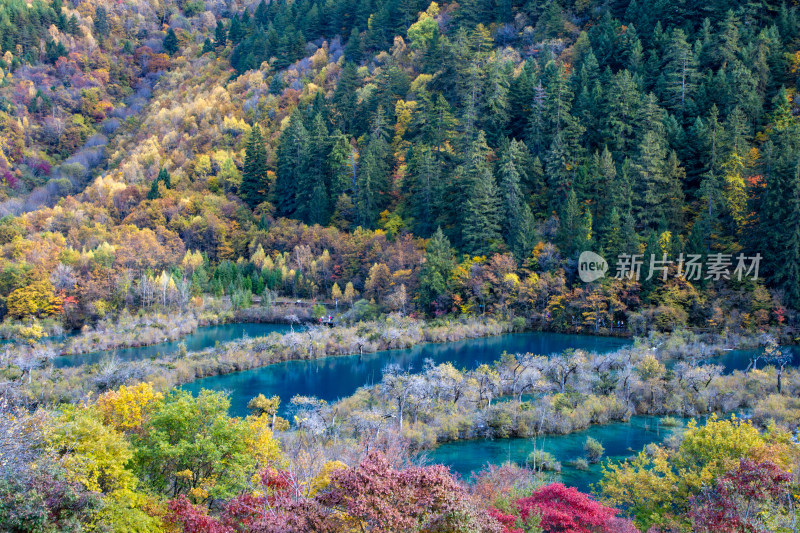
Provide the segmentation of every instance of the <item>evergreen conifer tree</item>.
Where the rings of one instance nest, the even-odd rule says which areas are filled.
[[[448,310],[444,300],[449,293],[448,286],[452,271],[455,266],[455,254],[448,240],[439,227],[429,240],[426,249],[425,260],[420,273],[420,287],[419,292],[422,309],[430,311],[433,304],[437,310],[444,311]]]
[[[166,169],[162,167],[159,172],[155,180],[151,183],[151,187],[148,193],[147,198],[151,200],[161,198],[159,184],[163,183],[164,187],[167,189],[171,189],[171,177],[169,173]]]
[[[464,181],[466,193],[462,229],[463,248],[473,255],[485,255],[497,250],[502,244],[501,231],[501,207],[496,182],[487,158],[489,150],[484,134],[481,130],[473,143],[461,171],[461,176]]]
[[[387,141],[383,111],[379,108],[372,126],[369,140],[363,152],[360,164],[361,168],[358,174],[356,189],[356,199],[357,216],[359,224],[364,227],[372,227],[377,219],[378,215],[385,206],[388,199],[389,185],[389,165],[390,147]]]
[[[298,204],[298,188],[305,182],[308,160],[308,149],[309,137],[299,109],[295,109],[290,117],[289,124],[280,136],[276,152],[277,160],[276,179],[273,191],[273,202],[279,215],[289,217],[294,216],[300,206]]]
[[[220,47],[224,47],[227,43],[227,33],[225,29],[224,25],[222,21],[217,21],[215,29],[215,46]]]
[[[525,157],[524,152],[528,150],[521,141],[511,140],[504,148],[500,157],[497,174],[499,183],[499,192],[502,203],[502,231],[505,241],[518,260],[522,261],[530,252],[533,247],[534,231],[534,222],[530,207],[524,200],[520,184],[521,180],[520,168]]]
[[[242,181],[239,191],[239,195],[248,205],[251,209],[268,199],[268,190],[267,157],[265,144],[259,125],[254,125],[247,141],[244,166],[242,176]]]
[[[163,41],[163,45],[164,49],[169,55],[173,55],[178,52],[179,48],[177,36],[172,28],[170,28],[167,33]]]
[[[408,204],[409,210],[414,219],[413,229],[415,234],[424,237],[432,234],[439,218],[443,198],[441,165],[437,160],[434,150],[430,146],[420,143],[411,149],[408,171]]]
[[[335,113],[335,124],[345,133],[351,133],[353,125],[356,119],[357,109],[357,101],[356,90],[358,86],[358,77],[356,64],[352,62],[346,62],[342,70],[336,88],[334,92],[332,102]]]

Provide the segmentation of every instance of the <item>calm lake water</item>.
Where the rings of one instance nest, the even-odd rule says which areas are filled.
[[[763,353],[763,349],[755,350],[733,350],[725,352],[721,355],[704,361],[711,364],[723,365],[725,373],[729,373],[737,370],[744,371],[750,364],[752,357],[756,352]],[[800,367],[800,346],[796,345],[787,346],[785,345],[780,347],[783,352],[791,354],[792,359],[789,366]],[[757,362],[757,368],[763,368],[769,364],[762,359]]]
[[[612,351],[630,344],[628,339],[531,332],[465,340],[441,344],[422,344],[409,349],[383,351],[370,354],[322,358],[309,361],[290,361],[251,370],[200,379],[182,387],[197,394],[202,388],[230,391],[232,414],[242,416],[247,414],[246,406],[249,400],[262,393],[266,396],[278,395],[282,401],[283,415],[288,401],[295,395],[311,395],[330,402],[353,394],[359,387],[380,381],[383,369],[387,364],[395,363],[414,372],[421,370],[426,359],[431,359],[437,363],[450,362],[457,368],[471,369],[483,363],[495,361],[503,353],[529,352],[546,355],[572,348],[601,352]]]
[[[52,335],[41,337],[37,342],[60,342],[66,340],[70,337],[77,336],[80,332],[79,330],[73,330],[68,332],[56,335]],[[23,342],[18,338],[5,338],[0,340],[0,345],[14,343]]]
[[[200,327],[194,332],[174,341],[139,347],[122,348],[76,355],[56,357],[53,362],[56,368],[70,367],[96,363],[114,354],[117,359],[124,361],[147,359],[177,352],[181,343],[185,343],[188,352],[199,351],[214,346],[217,342],[224,343],[247,336],[252,337],[265,336],[273,332],[284,333],[290,331],[290,326],[281,324],[245,323],[228,323],[228,324]]]
[[[468,369],[497,360],[502,353],[529,352],[546,355],[573,348],[599,352],[612,351],[631,344],[629,339],[533,332],[528,332],[438,344],[422,344],[409,349],[383,351],[370,354],[323,358],[309,361],[290,361],[247,371],[200,379],[182,387],[196,394],[202,389],[224,390],[230,393],[232,415],[246,416],[248,400],[259,394],[280,396],[282,403],[281,415],[286,416],[288,401],[295,395],[311,395],[331,402],[353,394],[359,387],[380,381],[383,367],[393,362],[414,372],[421,370],[426,359],[439,363],[450,362],[458,368]],[[588,471],[577,470],[567,463],[585,455],[583,448],[586,438],[590,436],[601,442],[606,450],[604,460],[619,460],[638,452],[647,444],[661,442],[676,430],[661,426],[658,417],[633,417],[630,422],[593,426],[584,431],[566,435],[551,435],[534,440],[528,439],[472,440],[445,444],[427,454],[431,462],[445,464],[458,474],[467,477],[488,463],[500,464],[508,460],[522,465],[534,447],[550,452],[562,463],[562,473],[554,474],[565,484],[586,492],[601,478],[600,464],[591,465]],[[58,368],[99,362],[113,352],[121,360],[145,359],[176,352],[183,341],[188,351],[197,351],[246,336],[254,337],[290,330],[288,325],[246,323],[204,327],[177,341],[142,347],[59,357],[53,362]],[[726,372],[746,369],[754,352],[748,350],[734,350],[706,362],[724,365]],[[793,353],[793,365],[800,365],[800,348],[783,347]]]
[[[662,427],[659,418],[654,417],[636,416],[626,423],[614,423],[598,426],[592,426],[586,430],[565,435],[547,435],[536,440],[519,438],[511,439],[458,441],[444,444],[427,453],[430,462],[449,466],[453,472],[467,478],[489,464],[498,465],[508,461],[524,466],[529,453],[535,449],[542,449],[554,455],[562,464],[562,471],[554,476],[566,485],[585,492],[590,492],[593,484],[597,483],[602,476],[601,464],[590,465],[587,471],[579,470],[567,463],[585,455],[583,447],[588,436],[598,440],[606,449],[603,462],[608,460],[619,461],[639,452],[648,444],[662,442],[680,428]],[[762,353],[763,349],[753,350],[733,350],[716,357],[702,361],[703,363],[722,365],[725,373],[747,369],[755,352]],[[788,351],[792,356],[791,366],[800,366],[800,346],[782,346],[781,350]],[[762,369],[767,363],[760,359],[757,366]]]
[[[510,461],[524,466],[529,453],[536,449],[541,449],[554,455],[562,464],[561,473],[552,473],[557,480],[588,493],[593,485],[599,481],[602,474],[601,463],[593,464],[585,471],[578,470],[568,463],[586,455],[583,448],[587,437],[593,437],[606,447],[602,462],[609,460],[619,461],[641,451],[644,446],[653,443],[659,443],[680,429],[662,426],[658,417],[635,416],[627,423],[620,422],[591,427],[586,430],[565,435],[548,435],[534,439],[515,438],[511,439],[457,441],[441,445],[426,454],[430,462],[449,466],[453,472],[467,479],[488,464],[500,464]]]

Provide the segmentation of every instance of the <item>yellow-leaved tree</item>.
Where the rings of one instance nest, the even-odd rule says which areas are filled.
[[[348,468],[346,464],[338,460],[327,461],[313,479],[309,485],[308,497],[312,498],[321,492],[327,489],[331,481],[331,476],[334,472]]]
[[[151,383],[140,383],[132,386],[121,386],[118,390],[105,392],[97,399],[97,406],[103,416],[105,423],[120,431],[126,432],[133,431],[140,431],[149,416],[163,398],[163,394],[154,390]]]
[[[736,468],[743,457],[759,461],[769,460],[785,468],[797,450],[785,433],[776,429],[761,433],[749,423],[736,418],[720,419],[713,415],[704,425],[698,425],[695,419],[689,422],[678,448],[674,450],[652,444],[633,459],[603,467],[603,477],[599,486],[599,492],[606,503],[622,508],[636,517],[635,521],[641,530],[647,530],[652,526],[662,527],[687,526],[685,522],[690,496],[698,493],[703,486],[711,486],[722,475]]]
[[[52,284],[49,281],[44,280],[34,282],[29,285],[17,289],[10,293],[7,299],[6,304],[9,316],[20,318],[32,316],[38,317],[47,316],[59,313],[62,307],[61,299],[55,296]]]
[[[247,442],[250,452],[257,462],[257,468],[269,464],[273,464],[280,463],[281,457],[281,451],[279,443],[274,437],[271,427],[273,422],[272,416],[267,414],[260,415],[251,415],[246,418],[247,428],[248,432],[244,436]]]
[[[254,417],[266,416],[270,418],[270,430],[286,431],[289,427],[289,423],[286,419],[276,416],[280,405],[280,397],[274,395],[268,398],[262,394],[258,395],[249,401],[247,406],[253,413]]]
[[[105,504],[95,518],[95,530],[108,530],[121,533],[137,533],[162,531],[161,519],[149,515],[144,509],[153,505],[149,497],[137,491],[138,478],[126,466],[133,456],[133,448],[124,435],[112,427],[104,424],[102,413],[94,406],[80,406],[70,405],[63,409],[51,427],[47,439],[49,449],[58,456],[69,480],[81,484],[85,489],[102,493],[105,497]]]

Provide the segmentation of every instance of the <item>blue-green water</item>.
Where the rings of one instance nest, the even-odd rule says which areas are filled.
[[[450,362],[459,368],[469,369],[498,359],[502,353],[530,352],[545,355],[573,348],[601,352],[612,351],[631,344],[627,339],[543,333],[535,332],[466,340],[443,344],[422,344],[409,349],[384,351],[370,354],[323,358],[309,361],[290,361],[247,371],[200,379],[184,386],[186,390],[196,393],[203,388],[229,391],[231,400],[231,414],[241,416],[247,414],[246,403],[257,394],[278,395],[282,401],[282,415],[286,415],[289,398],[295,395],[309,395],[330,401],[352,395],[359,387],[380,381],[383,367],[392,362],[419,372],[427,358],[437,363]],[[587,430],[567,435],[550,435],[534,441],[527,439],[481,440],[455,442],[442,445],[428,454],[432,462],[445,464],[461,476],[468,476],[488,463],[499,464],[509,460],[522,464],[534,447],[550,452],[562,463],[562,472],[557,476],[566,484],[587,492],[601,476],[600,464],[591,465],[588,471],[577,470],[568,463],[585,455],[583,448],[586,438],[590,436],[600,441],[606,449],[605,459],[619,460],[639,451],[647,444],[662,441],[675,430],[660,426],[656,417],[634,417],[630,422],[593,426]],[[197,351],[246,336],[254,337],[289,330],[288,326],[269,324],[227,324],[202,328],[178,341],[143,347],[115,350],[116,357],[122,360],[143,359],[176,352],[184,342],[188,351]],[[734,350],[705,362],[724,365],[726,372],[746,369],[753,352],[749,350]],[[98,362],[113,352],[107,351],[58,358],[55,363],[58,368]],[[785,347],[793,353],[794,365],[800,364],[800,351],[794,347]]]
[[[79,334],[81,330],[72,330],[70,331],[56,335],[50,335],[42,337],[37,341],[42,343],[49,342],[56,343],[61,342]],[[18,338],[4,338],[0,340],[0,345],[7,344],[22,342],[24,342]]]
[[[422,344],[409,349],[383,351],[370,354],[322,358],[308,361],[289,361],[251,370],[199,379],[182,387],[197,394],[201,389],[225,390],[230,392],[232,414],[240,416],[247,414],[247,401],[260,394],[267,396],[277,395],[282,399],[283,414],[288,401],[295,395],[310,395],[330,402],[353,394],[359,387],[380,381],[383,369],[387,364],[395,363],[414,372],[421,370],[426,359],[430,359],[437,363],[450,362],[458,368],[472,369],[481,364],[497,360],[504,350],[509,353],[528,352],[546,355],[572,348],[601,352],[613,351],[631,343],[628,339],[530,332],[466,340],[442,344]]]
[[[185,343],[188,352],[199,351],[214,346],[217,342],[224,343],[247,336],[251,337],[264,336],[274,332],[285,333],[290,330],[290,326],[281,324],[247,323],[228,323],[228,324],[200,327],[194,332],[174,341],[145,346],[93,352],[84,354],[57,357],[53,362],[55,368],[71,367],[99,362],[113,354],[118,360],[127,361],[147,359],[163,355],[176,353],[180,348],[181,343]]]
[[[632,418],[630,422],[592,426],[586,430],[565,435],[548,435],[535,441],[530,439],[514,439],[457,441],[441,445],[427,454],[431,462],[448,465],[454,473],[468,477],[488,464],[501,464],[508,461],[524,465],[529,453],[535,449],[542,449],[554,455],[562,464],[562,472],[555,476],[565,484],[586,492],[591,491],[591,486],[599,481],[602,475],[601,464],[590,465],[589,470],[578,470],[568,463],[579,457],[586,457],[583,447],[587,437],[592,437],[601,442],[606,449],[604,460],[618,461],[634,454],[648,444],[662,442],[677,429],[661,427],[658,418],[640,416]],[[754,354],[763,352],[762,348],[750,350],[732,350],[715,357],[703,360],[701,364],[722,365],[725,373],[745,370],[750,364]],[[782,350],[792,355],[791,366],[800,366],[800,346],[781,346]],[[757,366],[762,369],[769,363],[760,359]],[[667,366],[672,366],[676,361],[670,361]]]
[[[718,365],[723,365],[725,373],[730,373],[737,370],[743,371],[747,369],[751,362],[753,356],[756,352],[760,353],[764,352],[763,348],[749,350],[733,350],[727,351],[720,355],[706,360],[706,363]],[[782,351],[791,355],[791,361],[789,365],[795,367],[800,366],[800,346],[794,345],[789,346],[781,346]],[[770,363],[761,358],[757,363],[757,368],[763,368]]]
[[[511,439],[458,441],[444,444],[426,454],[430,462],[449,466],[453,472],[467,478],[489,464],[500,464],[510,461],[524,466],[529,453],[536,449],[541,449],[554,455],[562,464],[562,471],[554,476],[566,485],[585,492],[590,491],[592,485],[598,482],[602,475],[601,464],[609,460],[619,461],[641,451],[648,444],[661,442],[679,429],[660,426],[660,418],[636,416],[629,421],[592,426],[585,430],[565,435],[548,435],[534,439],[515,438]],[[584,445],[588,437],[593,437],[605,447],[605,454],[601,463],[590,465],[587,471],[578,470],[569,464],[577,458],[586,457]]]

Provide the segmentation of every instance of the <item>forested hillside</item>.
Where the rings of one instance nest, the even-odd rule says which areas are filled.
[[[18,532],[210,533],[409,532],[557,533],[796,532],[800,482],[800,351],[783,345],[800,342],[800,18],[796,2],[706,0],[118,0],[0,0],[0,530]],[[451,454],[431,466],[426,452]]]
[[[613,321],[637,332],[683,326],[749,329],[791,323],[800,304],[800,127],[796,114],[800,23],[795,7],[776,2],[561,1],[430,3],[413,0],[310,0],[247,4],[216,2],[23,2],[4,0],[0,14],[0,172],[2,176],[0,293],[7,318],[62,316],[67,326],[80,326],[127,309],[187,305],[191,297],[211,292],[245,308],[253,295],[274,294],[350,303],[361,318],[385,311],[519,315],[553,329],[606,330]],[[730,266],[722,273],[681,278],[679,257],[718,254]],[[588,249],[606,257],[610,276],[589,285],[577,280],[577,257]],[[619,254],[643,254],[642,279],[613,279]],[[735,273],[738,255],[761,258],[758,280]],[[673,261],[664,274],[647,276],[649,257]]]

